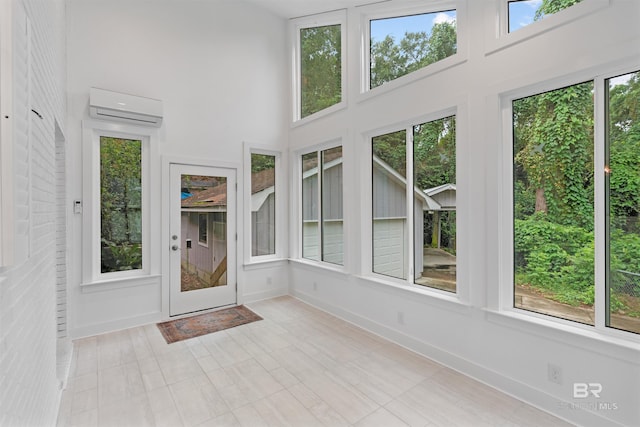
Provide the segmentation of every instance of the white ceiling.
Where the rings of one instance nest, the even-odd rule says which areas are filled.
[[[250,3],[268,10],[277,15],[286,18],[292,18],[310,15],[360,5],[380,2],[380,0],[244,0],[245,2]]]

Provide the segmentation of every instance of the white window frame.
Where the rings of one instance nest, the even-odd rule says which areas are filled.
[[[570,23],[588,15],[610,6],[612,0],[584,0],[570,7],[548,16],[541,20],[530,24],[511,33],[509,31],[509,27],[508,4],[510,0],[494,0],[495,4],[494,13],[486,17],[484,26],[486,31],[485,36],[486,55],[492,54],[512,46],[519,44],[539,35]]]
[[[151,146],[155,143],[156,135],[155,130],[130,125],[90,120],[86,120],[82,122],[83,132],[83,194],[82,281],[81,286],[85,286],[142,277],[146,277],[150,275],[150,185],[150,166]],[[100,248],[101,235],[100,216],[100,139],[103,136],[142,141],[142,169],[141,173],[142,189],[142,268],[137,270],[102,273],[100,262],[101,253]]]
[[[282,151],[272,149],[265,145],[244,142],[244,216],[245,230],[249,230],[244,235],[244,264],[246,265],[283,260],[287,258],[286,253],[286,238],[284,232],[286,228],[286,180],[284,164],[285,164]],[[275,254],[252,256],[252,236],[251,193],[252,189],[251,174],[251,154],[257,154],[271,156],[275,157],[275,230]]]
[[[415,1],[404,3],[400,8],[392,3],[390,7],[386,2],[361,8],[360,21],[360,91],[357,102],[361,102],[375,96],[386,93],[413,82],[444,71],[466,61],[468,46],[466,33],[467,27],[467,8],[465,0],[438,0],[425,5],[425,1]],[[411,15],[435,13],[450,10],[456,10],[457,49],[456,54],[400,77],[375,88],[370,88],[370,20],[401,17]]]
[[[344,178],[345,174],[344,159],[345,151],[343,137],[339,137],[322,143],[309,146],[297,151],[293,157],[294,164],[293,168],[296,178],[295,196],[296,203],[295,224],[296,247],[295,252],[296,256],[296,260],[306,263],[322,266],[339,271],[346,271],[348,248],[346,239],[348,219],[343,210],[343,264],[337,264],[322,260],[323,243],[322,234],[323,221],[322,220],[322,185],[320,162],[318,164],[318,245],[320,259],[316,260],[303,257],[303,250],[304,246],[303,235],[303,185],[302,156],[315,152],[317,152],[319,160],[323,151],[341,147],[343,158],[343,206],[345,206],[344,201]]]
[[[298,126],[321,117],[331,114],[346,107],[347,103],[347,59],[348,55],[347,48],[347,14],[346,10],[339,10],[330,12],[298,18],[291,21],[290,32],[292,66],[292,111],[292,126]],[[340,25],[341,31],[341,101],[331,106],[303,118],[301,115],[301,59],[300,30],[308,28],[327,26]]]
[[[640,334],[606,326],[606,314],[605,251],[606,238],[605,230],[605,178],[603,173],[597,173],[598,168],[604,169],[605,165],[605,98],[604,83],[606,79],[640,70],[640,63],[619,67],[585,71],[578,74],[540,83],[527,87],[504,93],[500,96],[502,155],[501,172],[502,187],[499,196],[498,223],[504,225],[498,229],[499,255],[499,292],[491,296],[490,306],[496,307],[500,313],[535,324],[542,324],[573,332],[578,331],[588,334],[594,334],[606,340],[619,339],[640,343]],[[514,266],[513,159],[512,101],[581,83],[593,80],[594,86],[594,236],[595,241],[594,262],[594,326],[523,309],[514,306]]]
[[[372,281],[436,298],[440,300],[456,303],[450,307],[459,307],[466,306],[470,300],[468,280],[468,260],[470,256],[467,247],[467,223],[469,219],[466,194],[470,176],[465,166],[468,162],[467,150],[463,148],[467,141],[463,122],[467,120],[466,101],[460,100],[453,106],[420,117],[364,133],[362,139],[365,145],[362,150],[362,155],[370,159],[362,169],[361,181],[368,182],[367,189],[362,196],[362,212],[367,212],[367,218],[361,222],[361,235],[364,236],[361,258],[362,275]],[[406,152],[407,178],[410,177],[413,184],[414,167],[413,162],[413,126],[441,119],[450,116],[456,116],[456,183],[458,188],[457,195],[456,233],[457,259],[456,292],[450,292],[414,283],[413,273],[415,261],[415,234],[411,225],[410,238],[407,255],[407,279],[401,279],[373,272],[373,227],[372,223],[373,213],[372,208],[373,204],[372,159],[373,152],[372,139],[378,136],[404,130],[406,134],[405,142],[407,146]],[[414,224],[413,185],[406,185],[407,222]]]

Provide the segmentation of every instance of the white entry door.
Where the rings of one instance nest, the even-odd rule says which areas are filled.
[[[236,170],[232,169],[178,164],[170,164],[170,240],[169,244],[170,256],[170,315],[174,316],[218,307],[236,304],[237,298],[236,287]]]

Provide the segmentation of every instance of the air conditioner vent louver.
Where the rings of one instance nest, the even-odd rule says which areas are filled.
[[[153,99],[115,92],[97,88],[91,88],[89,104],[90,116],[98,119],[125,122],[138,125],[160,127],[163,117],[162,101]]]

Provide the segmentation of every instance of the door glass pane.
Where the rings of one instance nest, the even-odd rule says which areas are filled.
[[[106,273],[142,269],[142,171],[142,141],[100,136],[100,186],[101,254],[101,273]]]
[[[190,291],[207,288],[227,285],[227,179],[223,177],[190,175],[182,174],[181,179],[181,234],[180,238],[181,258],[181,292]]]
[[[373,152],[372,165],[373,237],[373,272],[402,279],[407,279],[407,245],[408,237],[406,198],[406,130],[396,132],[372,138]]]
[[[640,92],[640,72],[635,72],[607,80],[608,100],[607,165],[605,169],[607,196],[606,200],[608,217],[607,228],[607,326],[640,334],[640,112],[639,108]]]
[[[414,283],[452,292],[456,292],[456,209],[456,155],[455,116],[452,116],[415,126],[413,130],[414,142],[414,184],[415,272]]]

